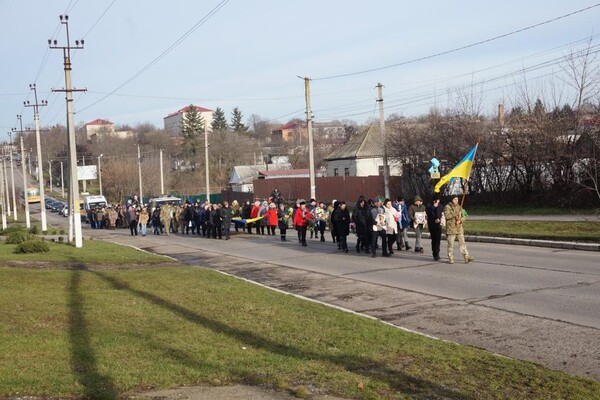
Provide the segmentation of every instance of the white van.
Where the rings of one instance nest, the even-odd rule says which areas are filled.
[[[107,201],[104,195],[90,195],[89,196],[85,196],[83,202],[85,211],[89,211],[96,208],[106,207],[107,205]]]

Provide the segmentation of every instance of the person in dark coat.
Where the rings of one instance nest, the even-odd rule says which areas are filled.
[[[365,197],[361,195],[358,199],[352,217],[352,222],[354,223],[357,236],[356,252],[359,253],[362,251],[369,252],[370,238],[370,232],[368,224],[369,214],[369,209]]]
[[[347,241],[347,237],[350,232],[350,224],[351,220],[349,212],[344,201],[340,201],[339,204],[332,217],[332,222],[337,235],[337,241],[340,249],[347,253],[348,252]]]
[[[227,241],[230,239],[230,232],[231,220],[233,215],[233,211],[229,205],[228,201],[224,201],[222,207],[220,208],[220,212],[221,220],[223,228],[223,232]]]
[[[286,241],[286,233],[289,225],[289,221],[293,214],[293,210],[291,207],[287,207],[284,203],[280,203],[278,207],[277,213],[278,221],[278,226],[280,233],[281,241]]]
[[[427,223],[430,234],[432,248],[432,252],[434,260],[439,261],[440,259],[440,247],[442,231],[441,222],[443,211],[444,213],[444,207],[441,203],[440,195],[435,195],[431,204],[426,207]]]
[[[212,224],[211,227],[211,237],[215,239],[217,238],[222,239],[222,220],[218,204],[213,204],[209,213]]]
[[[249,219],[251,218],[252,206],[250,200],[246,200],[244,204],[241,209],[241,218],[245,220]],[[246,223],[247,232],[250,234],[252,233],[251,229],[253,225]]]

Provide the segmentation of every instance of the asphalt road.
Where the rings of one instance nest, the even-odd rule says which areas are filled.
[[[477,260],[467,265],[459,261],[453,265],[432,260],[428,241],[424,242],[426,253],[397,252],[390,258],[378,257],[374,259],[364,254],[340,253],[329,237],[327,242],[309,240],[309,247],[300,247],[291,229],[286,242],[281,242],[278,236],[235,234],[231,240],[211,240],[185,235],[132,237],[127,230],[93,230],[84,224],[84,236],[114,241],[174,257],[190,265],[215,269],[278,289],[375,317],[395,325],[444,339],[482,348],[507,356],[538,362],[548,367],[600,380],[600,254],[595,252],[483,243],[467,243],[470,252]],[[48,212],[48,222],[55,226],[67,226],[67,219]],[[447,251],[443,242],[442,255]]]

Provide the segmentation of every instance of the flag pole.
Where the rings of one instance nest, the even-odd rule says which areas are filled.
[[[464,202],[467,190],[468,190],[469,179],[467,179],[466,179],[465,183],[463,186],[463,193],[461,201],[461,207],[463,207]],[[478,149],[479,141],[477,141],[475,151],[473,155],[473,156],[472,164],[474,164],[475,163],[476,155]],[[470,172],[472,171],[469,171],[469,177],[470,179]],[[472,166],[471,165],[471,170],[472,168]]]

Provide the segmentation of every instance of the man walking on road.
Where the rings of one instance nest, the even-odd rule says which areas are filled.
[[[451,202],[446,205],[444,209],[444,213],[446,220],[446,226],[448,246],[448,256],[450,264],[454,264],[454,242],[457,238],[459,242],[459,249],[464,258],[466,264],[474,260],[474,257],[470,256],[468,252],[464,237],[464,233],[462,217],[462,208],[459,203],[458,196],[454,195],[452,198]]]

